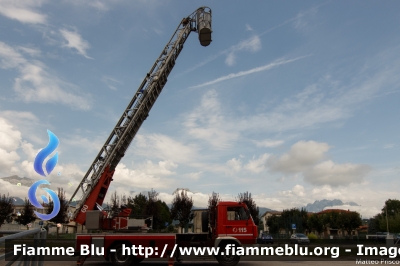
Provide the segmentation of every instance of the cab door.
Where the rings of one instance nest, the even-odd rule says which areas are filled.
[[[254,241],[253,223],[251,218],[243,206],[227,206],[226,213],[227,217],[225,227],[226,236],[231,236],[236,238],[240,240],[243,244],[247,242],[252,240]]]

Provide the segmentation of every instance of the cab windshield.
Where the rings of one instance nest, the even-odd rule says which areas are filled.
[[[228,216],[228,220],[248,220],[249,216],[244,207],[229,207],[227,208]]]

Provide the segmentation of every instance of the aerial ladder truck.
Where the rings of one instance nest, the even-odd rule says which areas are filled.
[[[103,203],[117,166],[124,155],[143,122],[147,118],[152,107],[165,85],[185,42],[192,31],[197,32],[201,46],[207,46],[212,42],[211,35],[212,31],[211,22],[211,9],[207,7],[201,7],[183,19],[142,82],[108,138],[75,191],[71,197],[70,202],[76,202],[76,208],[70,220],[86,226],[86,229],[100,230],[107,233],[97,234],[77,234],[76,241],[77,251],[81,245],[90,244],[105,248],[104,258],[112,261],[114,265],[129,265],[133,262],[140,262],[144,256],[124,255],[121,252],[123,245],[132,245],[139,244],[150,247],[164,249],[163,257],[177,257],[179,252],[173,252],[173,247],[187,245],[195,240],[200,246],[218,246],[222,247],[228,244],[242,245],[255,243],[257,236],[257,229],[244,203],[230,202],[221,202],[210,212],[202,212],[202,233],[189,235],[181,234],[141,234],[123,233],[123,230],[128,228],[128,220],[131,210],[127,208],[123,209],[118,214],[111,217],[101,207]],[[217,260],[224,265],[234,266],[239,260],[238,256],[216,255]],[[89,255],[79,256],[78,265],[82,265]],[[238,217],[241,219],[229,219],[229,217]],[[153,254],[153,258],[161,255]],[[113,231],[118,233],[108,233]]]

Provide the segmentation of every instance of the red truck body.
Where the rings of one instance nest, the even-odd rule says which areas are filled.
[[[223,250],[226,244],[232,244],[239,246],[255,244],[258,234],[258,228],[254,223],[245,203],[237,202],[219,202],[212,210],[202,213],[202,233],[171,234],[135,233],[123,233],[123,231],[110,233],[80,234],[76,234],[76,250],[80,251],[85,244],[89,249],[88,254],[82,254],[77,264],[82,264],[84,260],[92,255],[101,255],[107,260],[111,260],[114,265],[129,265],[134,261],[139,262],[146,257],[148,258],[167,258],[171,259],[171,253],[173,259],[179,259],[179,247],[219,247]],[[238,262],[240,258],[236,256],[216,256],[216,259],[223,265],[234,265]],[[131,251],[130,255],[126,255],[128,253],[126,249],[130,249],[133,245],[136,249],[140,246],[143,248],[142,253],[137,249],[135,254]],[[125,248],[125,256],[120,252]],[[144,254],[146,248],[149,248],[145,257]]]

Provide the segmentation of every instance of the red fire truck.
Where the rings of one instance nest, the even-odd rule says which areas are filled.
[[[70,202],[77,201],[76,208],[70,220],[86,226],[87,230],[96,230],[103,233],[87,234],[77,234],[76,241],[76,249],[79,254],[78,265],[82,265],[86,259],[98,250],[105,259],[112,261],[114,265],[129,265],[134,262],[138,263],[145,258],[160,258],[179,259],[180,254],[179,247],[217,247],[221,249],[219,253],[214,255],[220,264],[233,266],[239,262],[239,256],[224,254],[225,245],[234,244],[238,246],[256,243],[257,233],[257,228],[245,204],[240,202],[220,202],[207,211],[201,212],[202,233],[190,234],[135,234],[124,231],[128,226],[128,221],[131,210],[126,208],[111,217],[101,208],[112,179],[116,167],[124,155],[143,122],[148,116],[151,108],[160,94],[189,34],[193,31],[198,33],[199,41],[202,46],[208,46],[211,42],[211,9],[207,7],[201,7],[182,20],[169,41],[144,79],[103,146],[72,196]],[[147,253],[133,252],[126,254],[133,247],[142,247]],[[90,248],[90,251],[86,252],[85,247]]]
[[[213,254],[219,263],[226,266],[234,266],[239,262],[240,257],[232,253],[227,254],[226,247],[228,245],[239,247],[246,245],[252,245],[256,243],[257,233],[258,228],[255,224],[249,212],[245,203],[237,202],[220,202],[208,211],[201,212],[201,221],[202,233],[172,234],[160,234],[150,233],[144,234],[136,233],[125,233],[121,231],[110,233],[82,234],[77,234],[76,241],[76,251],[85,250],[89,254],[82,254],[77,263],[81,265],[86,258],[92,255],[102,255],[106,260],[110,260],[115,265],[123,266],[139,262],[146,258],[164,258],[170,260],[180,260],[180,250],[185,247],[198,248],[202,248],[206,251],[208,247],[215,248]],[[91,229],[100,229],[104,228],[102,223],[104,220],[101,216],[101,211],[89,211],[87,215],[86,225]],[[201,255],[208,255],[204,253]]]

